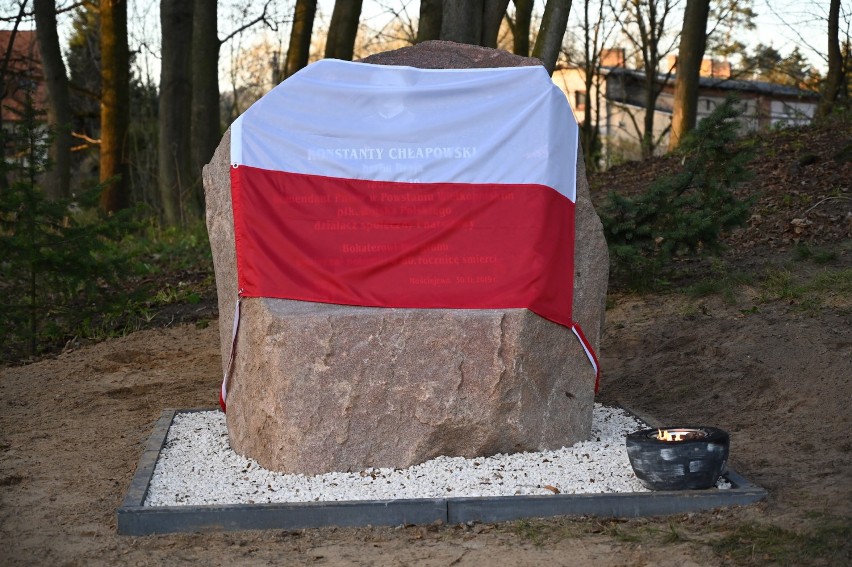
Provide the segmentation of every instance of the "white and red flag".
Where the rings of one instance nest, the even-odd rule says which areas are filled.
[[[575,192],[578,127],[566,99],[542,67],[437,70],[322,60],[288,78],[248,109],[231,126],[231,178],[239,286],[242,297],[268,297],[371,307],[482,309],[527,308],[545,318],[575,330],[595,366],[590,347],[572,321]]]

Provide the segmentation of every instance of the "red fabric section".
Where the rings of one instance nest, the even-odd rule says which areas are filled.
[[[232,189],[239,285],[243,296],[284,298],[323,303],[383,307],[485,309],[490,308],[527,308],[554,322],[570,327],[573,285],[574,203],[549,187],[533,185],[380,182],[271,171],[243,165],[231,169]]]

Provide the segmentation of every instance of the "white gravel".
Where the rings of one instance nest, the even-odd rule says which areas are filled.
[[[183,413],[176,415],[168,433],[166,443],[160,454],[145,502],[146,506],[194,505],[366,500],[526,495],[632,492],[647,492],[632,472],[625,448],[625,435],[646,426],[622,410],[595,404],[591,440],[557,450],[467,459],[459,457],[440,457],[406,469],[373,468],[354,473],[331,473],[315,476],[276,473],[262,468],[255,461],[237,455],[229,446],[224,414],[218,411]]]

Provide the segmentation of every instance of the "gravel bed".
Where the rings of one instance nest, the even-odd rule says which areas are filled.
[[[354,473],[331,473],[315,476],[276,473],[260,467],[255,461],[237,455],[229,446],[224,413],[217,411],[182,413],[176,415],[157,463],[145,502],[145,506],[198,505],[429,498],[631,492],[647,492],[632,472],[625,449],[625,435],[646,425],[620,409],[595,404],[591,440],[557,450],[498,455],[469,459],[458,457],[439,457],[407,469],[373,468]]]

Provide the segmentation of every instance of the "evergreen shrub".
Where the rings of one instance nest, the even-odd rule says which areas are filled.
[[[0,190],[0,333],[4,344],[0,357],[17,357],[24,349],[31,355],[37,354],[44,342],[49,342],[72,308],[76,320],[105,307],[104,289],[118,278],[121,271],[121,260],[108,252],[107,242],[119,238],[124,228],[123,218],[119,216],[105,217],[96,213],[95,205],[100,187],[96,187],[75,199],[49,200],[39,185],[40,177],[50,168],[47,153],[51,138],[29,96],[18,117],[4,136],[4,154],[0,162],[0,175],[5,176],[6,186]]]
[[[608,245],[614,274],[624,278],[632,288],[649,288],[659,282],[664,271],[676,257],[718,253],[722,248],[720,238],[723,231],[739,226],[748,218],[750,202],[739,199],[733,193],[734,186],[750,177],[747,165],[753,155],[748,146],[737,141],[739,111],[735,99],[728,98],[692,130],[677,151],[682,160],[679,170],[655,181],[642,193],[636,196],[626,196],[612,192],[600,213]]]

